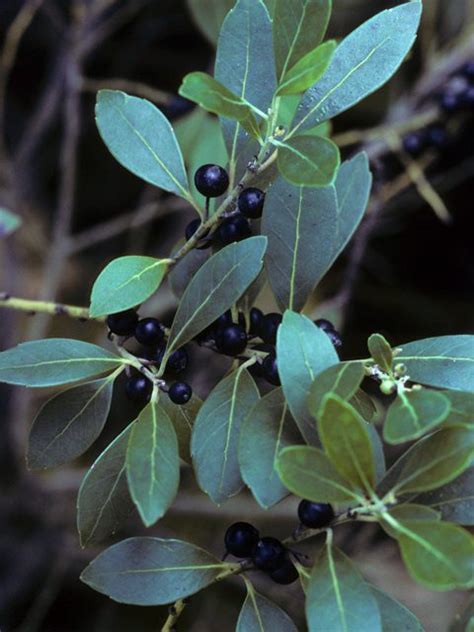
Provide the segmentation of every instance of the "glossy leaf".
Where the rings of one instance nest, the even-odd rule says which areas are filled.
[[[133,511],[134,505],[129,494],[126,475],[126,450],[133,423],[127,427],[101,454],[88,471],[80,486],[77,504],[77,525],[82,546],[86,546],[99,543],[115,533]]]
[[[368,346],[369,352],[375,363],[386,373],[390,373],[392,369],[393,357],[393,353],[390,345],[386,339],[380,334],[372,334],[368,340]]]
[[[173,424],[162,406],[158,403],[151,402],[142,411],[132,429],[128,443],[126,460],[128,484],[132,498],[145,525],[150,526],[163,516],[175,498],[179,485],[179,464],[178,443]]]
[[[474,553],[474,540],[469,532],[455,525],[445,522],[421,520],[396,520],[393,525],[398,531],[398,541],[404,562],[410,575],[417,581],[431,590],[447,591],[457,588],[468,588],[474,586],[474,577],[472,571],[472,561]]]
[[[190,447],[192,430],[197,415],[202,405],[202,401],[194,393],[191,400],[185,404],[181,405],[176,405],[167,397],[160,398],[160,406],[165,410],[173,425],[177,436],[179,452],[179,455],[182,460],[189,464],[191,463]]]
[[[389,406],[384,426],[384,438],[387,443],[397,444],[418,438],[442,423],[448,417],[451,405],[448,399],[439,392],[424,389],[417,391],[399,391],[396,400]]]
[[[280,81],[292,67],[315,48],[324,38],[331,12],[331,0],[276,0],[274,19],[274,34],[273,43],[277,75]]]
[[[365,629],[374,632],[382,632],[382,625],[377,602],[369,586],[347,556],[338,549],[327,545],[321,551],[315,562],[307,588],[306,603],[306,615],[309,632],[360,632]]]
[[[239,460],[242,478],[253,494],[258,503],[264,508],[268,509],[288,495],[288,491],[282,484],[275,467],[278,454],[285,448],[298,442],[299,435],[288,412],[288,408],[281,389],[274,389],[256,403],[245,419],[241,427],[239,449]]]
[[[247,132],[254,138],[259,138],[258,124],[250,107],[245,100],[238,96],[212,77],[206,73],[200,72],[194,72],[185,76],[182,84],[179,90],[180,95],[198,104],[207,111],[238,121]]]
[[[444,422],[443,427],[459,425],[464,425],[472,428],[474,421],[474,393],[459,391],[447,390],[449,391],[442,391],[443,396],[448,399],[451,405],[450,411],[447,418]]]
[[[240,492],[243,486],[238,459],[238,444],[242,423],[259,398],[259,392],[252,378],[245,367],[240,367],[217,385],[211,392],[201,408],[195,422],[192,435],[191,449],[195,473],[200,487],[217,505]]]
[[[408,503],[396,505],[396,506],[390,509],[390,515],[397,520],[424,520],[435,521],[440,520],[441,514],[435,510],[422,504]],[[388,522],[382,519],[380,523],[386,533],[392,538],[397,539],[399,534],[398,530]]]
[[[450,482],[436,489],[416,495],[411,500],[424,505],[440,512],[444,520],[468,526],[474,526],[474,467],[470,467],[459,476]]]
[[[0,239],[8,236],[15,232],[21,226],[22,222],[21,218],[17,214],[13,213],[6,208],[0,207]]]
[[[0,353],[0,382],[33,387],[46,387],[70,383],[86,379],[110,372],[124,364],[124,360],[100,347],[89,343],[71,339],[52,338],[27,342]]]
[[[27,460],[29,468],[33,469],[53,467],[61,465],[76,458],[85,452],[99,436],[104,426],[110,410],[113,387],[113,379],[106,378],[77,386],[56,395],[45,403],[36,417],[29,435]]]
[[[340,164],[340,156],[338,147],[329,139],[314,135],[299,135],[283,141],[275,141],[278,147],[278,168],[281,174],[292,184],[309,187],[326,187],[333,183]]]
[[[474,388],[474,335],[456,335],[431,338],[400,345],[402,350],[396,360],[403,363],[407,366],[408,374],[412,381],[436,387],[473,392]]]
[[[95,590],[104,594],[121,603],[145,606],[151,606],[168,604],[197,592],[212,582],[227,566],[206,551],[184,541],[149,537],[134,537],[115,544],[104,551],[88,565],[81,575],[81,580]]]
[[[136,306],[145,301],[153,295],[159,287],[168,269],[168,261],[144,256],[125,256],[113,260],[104,268],[97,278],[92,288],[90,314],[94,318],[123,311]]]
[[[338,363],[338,357],[331,342],[324,332],[305,316],[286,310],[277,334],[277,347],[278,369],[283,391],[293,417],[305,440],[309,443],[317,442],[316,425],[308,410],[307,403],[310,388],[317,375],[329,367]]]
[[[211,256],[210,249],[201,250],[197,249],[193,249],[184,257],[177,262],[170,270],[167,279],[172,291],[177,298],[181,298],[190,282],[197,272]],[[177,245],[177,249],[184,244],[184,240],[180,240]]]
[[[454,479],[466,469],[474,455],[474,436],[471,431],[462,427],[439,431],[427,437],[425,441],[420,442],[413,447],[405,460],[396,484],[396,491],[405,493],[430,490],[440,486]]]
[[[411,611],[402,604],[386,593],[374,586],[370,586],[371,591],[377,602],[382,622],[382,628],[383,632],[424,632],[422,625]]]
[[[291,67],[286,71],[280,82],[277,92],[278,95],[287,95],[298,94],[303,92],[319,79],[325,72],[330,62],[336,47],[335,41],[331,40],[317,47],[309,52]]]
[[[343,503],[353,501],[360,502],[361,498],[352,488],[350,484],[342,477],[327,457],[320,449],[307,446],[293,446],[283,450],[278,457],[276,467],[283,484],[292,492],[298,496],[316,502]]]
[[[167,350],[167,356],[174,350],[182,346],[202,331],[233,305],[259,274],[263,264],[263,256],[265,252],[267,241],[265,237],[253,237],[240,242],[233,243],[221,250],[209,259],[198,271],[188,286],[181,300],[171,328]]]
[[[239,615],[235,632],[297,632],[297,628],[285,611],[268,599],[255,591],[250,583],[247,580],[247,595]]]
[[[333,394],[328,394],[324,399],[319,415],[318,422],[319,437],[328,456],[337,470],[353,487],[362,491],[371,492],[375,483],[375,465],[372,446],[367,424],[350,404]]]
[[[306,91],[296,117],[296,129],[304,130],[345,111],[376,90],[389,80],[399,67],[414,42],[420,19],[422,6],[420,2],[409,2],[379,13],[363,24],[343,40],[336,50],[331,64],[322,79]]]
[[[157,107],[144,99],[130,96],[123,92],[110,90],[102,90],[97,94],[96,121],[101,137],[111,153],[122,166],[149,183],[185,198],[189,199],[188,181],[181,152],[173,130],[168,120]]]
[[[356,393],[364,377],[363,363],[339,363],[319,373],[311,386],[308,399],[308,404],[310,412],[316,420],[325,395],[329,392],[336,394],[342,399],[349,401]]]
[[[251,103],[261,111],[266,113],[271,104],[276,85],[275,71],[272,50],[272,23],[267,9],[262,0],[238,0],[235,6],[226,17],[219,37],[215,67],[215,78],[227,88],[247,102]],[[237,158],[250,138],[240,124],[222,117],[223,132],[229,156],[231,175],[235,168]]]

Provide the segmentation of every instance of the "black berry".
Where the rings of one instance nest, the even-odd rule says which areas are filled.
[[[132,309],[124,311],[118,313],[109,315],[106,320],[106,323],[110,331],[115,334],[121,336],[128,336],[133,334],[139,319],[137,312]]]
[[[332,506],[329,504],[312,502],[308,500],[302,500],[298,507],[298,514],[301,524],[310,528],[323,528],[330,524],[330,523],[334,518],[334,512]]]
[[[219,329],[216,334],[216,346],[219,351],[227,355],[234,356],[241,354],[245,349],[247,345],[247,335],[244,328],[239,325],[231,324]]]
[[[145,377],[143,376],[129,377],[125,385],[125,390],[128,398],[133,401],[139,403],[145,403],[149,401],[153,390],[153,384]]]
[[[187,368],[189,359],[188,354],[185,348],[181,348],[173,352],[169,357],[166,368],[171,371],[178,373],[182,372]]]
[[[439,103],[441,108],[445,113],[450,114],[454,113],[458,111],[462,108],[462,95],[454,92],[444,92],[440,97]]]
[[[222,314],[214,322],[211,327],[214,329],[219,329],[229,325],[232,324],[232,315],[231,310],[228,310]]]
[[[201,220],[198,218],[191,221],[186,227],[185,231],[185,235],[186,241],[189,241],[201,225]],[[197,249],[206,249],[212,246],[212,239],[207,239],[204,241],[199,245],[198,244]],[[208,236],[209,231],[206,231],[201,239],[203,240]]]
[[[231,525],[227,530],[225,536],[225,544],[227,552],[239,558],[251,557],[255,550],[257,543],[259,540],[259,533],[257,529],[247,522],[238,522]]]
[[[283,566],[285,562],[287,554],[284,546],[278,539],[271,537],[262,537],[257,544],[253,556],[253,561],[256,567],[265,571],[275,571]]]
[[[403,139],[403,147],[406,153],[407,153],[411,156],[416,157],[422,153],[426,147],[425,137],[423,133],[418,131],[419,132],[413,132],[407,135]]]
[[[448,145],[449,137],[446,128],[441,125],[432,125],[426,132],[426,140],[428,144],[432,147],[439,149],[443,149]]]
[[[207,198],[213,198],[221,196],[227,189],[229,185],[229,180],[227,172],[221,167],[218,165],[208,164],[200,167],[196,172],[194,178],[195,185],[198,191]]]
[[[172,402],[178,405],[184,405],[191,399],[192,395],[192,390],[191,386],[187,383],[183,382],[174,382],[169,388],[168,394]]]
[[[281,323],[282,319],[282,315],[277,313],[269,313],[263,317],[260,328],[260,336],[265,343],[272,344],[276,344],[276,337],[278,328]]]
[[[257,219],[261,217],[263,210],[265,196],[264,192],[257,188],[246,188],[240,194],[238,200],[238,207],[240,212],[246,217],[250,219]]]
[[[326,332],[330,340],[335,348],[339,348],[341,347],[343,343],[339,333],[335,330],[331,332]]]
[[[259,361],[261,362],[256,362],[248,367],[249,372],[255,377],[259,377],[264,378],[263,367],[263,360]],[[263,343],[258,343],[260,344],[253,345],[252,348],[258,351],[262,351],[275,355],[275,350],[274,346]]]
[[[298,579],[298,572],[295,566],[291,560],[287,556],[287,558],[281,567],[276,570],[269,573],[269,575],[273,581],[279,584],[287,585],[294,582]]]
[[[332,322],[326,319],[318,319],[313,322],[317,325],[317,326],[325,332],[327,333],[330,332],[335,331],[335,328]]]
[[[462,98],[462,103],[464,107],[471,109],[474,107],[474,86],[471,86],[463,93]]]
[[[252,234],[249,222],[241,213],[228,218],[222,222],[217,231],[217,237],[222,245],[227,245],[231,243],[245,239],[251,236]]]
[[[462,69],[462,74],[468,79],[472,81],[474,81],[474,60],[469,60],[471,61],[466,62]]]
[[[260,309],[253,307],[250,311],[249,317],[250,321],[249,333],[253,335],[260,335],[260,328],[264,317],[263,313]]]
[[[160,344],[164,338],[164,331],[159,321],[154,318],[146,318],[139,321],[135,329],[135,337],[137,341],[146,346],[155,346]]]
[[[273,385],[278,386],[281,384],[278,371],[278,365],[276,357],[274,353],[270,353],[264,360],[262,366],[262,374],[266,381]]]

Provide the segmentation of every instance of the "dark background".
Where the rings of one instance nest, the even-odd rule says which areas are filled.
[[[148,187],[117,165],[100,140],[94,122],[94,91],[107,80],[139,82],[153,88],[160,107],[174,120],[186,115],[187,105],[176,97],[181,78],[191,70],[212,70],[213,48],[197,26],[184,2],[169,0],[90,2],[0,0],[0,35],[4,48],[0,89],[1,140],[0,149],[0,204],[20,214],[24,224],[18,233],[0,244],[0,290],[18,296],[54,299],[87,306],[92,280],[110,258],[128,253],[166,256],[193,213],[181,202]],[[443,224],[413,186],[406,186],[366,222],[308,305],[308,313],[333,316],[342,328],[344,358],[365,356],[367,335],[378,330],[394,343],[437,335],[472,332],[474,324],[473,189],[473,114],[466,111],[447,119],[450,141],[444,150],[429,156],[426,174],[450,211],[451,221]],[[0,625],[1,631],[48,632],[158,630],[166,615],[165,609],[121,607],[79,583],[79,572],[98,551],[80,549],[75,530],[75,496],[86,467],[135,414],[118,391],[105,433],[79,463],[47,473],[27,473],[24,461],[26,438],[35,411],[48,395],[0,386]],[[427,1],[421,35],[409,60],[387,87],[335,121],[335,134],[401,119],[410,120],[422,109],[432,109],[449,76],[467,59],[474,57],[471,43],[473,9],[471,0]],[[184,470],[184,487],[166,518],[146,533],[187,538],[220,554],[225,526],[236,519],[251,519],[276,536],[285,536],[293,529],[295,500],[284,501],[266,516],[245,493],[218,509],[197,492],[190,471]],[[341,542],[368,578],[398,597],[418,614],[429,632],[444,632],[466,598],[462,593],[430,593],[411,582],[401,565],[396,550],[374,527],[340,529]],[[104,342],[103,327],[0,310],[0,350],[29,338],[63,335]],[[236,580],[195,597],[180,624],[180,630],[233,630],[244,587]],[[340,37],[374,13],[397,2],[336,0],[330,35]],[[383,144],[362,143],[378,156],[373,162],[376,197],[404,173],[400,162]],[[215,365],[214,358],[195,351],[190,376],[198,392],[204,396],[225,367]],[[20,41],[7,81],[9,43],[5,36],[19,12],[37,4],[37,11]],[[301,623],[303,616],[298,588],[275,588],[263,583],[262,590],[273,595]],[[153,307],[155,315],[169,321],[176,302],[166,287]],[[155,201],[157,210],[134,225],[134,209]],[[142,532],[135,517],[120,537]],[[265,291],[259,300],[261,308],[273,308]],[[126,214],[121,226],[110,223]],[[80,17],[98,10],[94,19]]]

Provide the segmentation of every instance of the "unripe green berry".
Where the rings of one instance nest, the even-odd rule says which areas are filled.
[[[380,387],[380,389],[382,393],[386,395],[390,395],[394,393],[396,389],[396,384],[393,380],[389,379],[385,379],[381,382]]]

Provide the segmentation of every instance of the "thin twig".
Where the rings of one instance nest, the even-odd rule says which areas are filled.
[[[91,319],[88,308],[48,301],[39,301],[10,296],[5,293],[0,293],[0,308],[10,309],[25,312],[32,314],[45,314],[53,316],[66,316],[83,321],[84,320],[93,320],[102,321],[106,319],[104,317]]]

